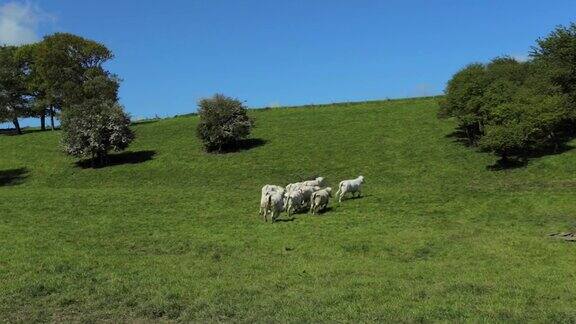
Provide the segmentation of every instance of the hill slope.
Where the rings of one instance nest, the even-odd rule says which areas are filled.
[[[115,158],[114,165],[100,169],[83,169],[58,151],[59,132],[34,132],[20,136],[0,136],[0,293],[0,318],[11,320],[137,320],[150,319],[268,321],[293,319],[313,321],[478,319],[497,320],[576,321],[575,245],[547,238],[546,233],[570,229],[576,217],[576,151],[532,160],[528,167],[496,172],[485,169],[495,161],[491,155],[477,153],[453,141],[453,122],[437,120],[434,99],[421,99],[311,108],[252,111],[257,123],[251,149],[224,155],[203,154],[194,133],[197,117],[183,117],[135,125],[137,139],[128,153]],[[341,179],[366,176],[366,197],[331,204],[331,209],[321,216],[297,215],[296,219],[269,224],[257,217],[260,188],[263,184],[282,184],[322,174],[334,188]]]

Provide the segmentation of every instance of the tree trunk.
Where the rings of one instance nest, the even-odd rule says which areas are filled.
[[[21,128],[17,117],[16,116],[13,120],[13,123],[15,127],[17,134],[22,134]]]
[[[470,147],[471,145],[472,147],[474,143],[473,140],[472,135],[470,133],[469,126],[467,125],[466,124],[465,129],[466,135],[468,139]]]
[[[40,114],[41,130],[44,131],[46,130],[46,124],[45,126],[46,120],[46,113],[45,109],[43,109]]]
[[[55,114],[54,107],[50,107],[50,112],[51,126],[51,130],[53,131],[55,130],[54,121],[54,116]]]

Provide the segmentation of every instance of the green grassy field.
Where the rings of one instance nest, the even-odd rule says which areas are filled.
[[[113,159],[114,165],[99,169],[81,168],[58,150],[59,132],[31,132],[22,136],[0,136],[0,319],[11,321],[140,321],[147,320],[264,322],[277,321],[421,321],[450,320],[576,321],[576,245],[547,237],[550,232],[572,230],[576,225],[576,150],[534,159],[525,167],[502,171],[487,170],[496,159],[454,142],[454,121],[437,119],[435,99],[419,99],[249,112],[256,120],[254,148],[218,156],[203,153],[195,135],[196,117],[182,117],[134,125],[137,137],[129,153]],[[263,222],[257,215],[262,184],[283,184],[322,174],[334,188],[340,180],[365,175],[365,197],[331,204],[331,209],[319,216],[301,215],[272,224]]]

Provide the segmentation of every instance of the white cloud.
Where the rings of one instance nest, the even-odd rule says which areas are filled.
[[[36,42],[40,39],[38,32],[38,28],[41,23],[46,21],[53,20],[53,17],[42,11],[39,7],[28,2],[8,2],[0,6],[0,44],[5,45],[18,45]]]

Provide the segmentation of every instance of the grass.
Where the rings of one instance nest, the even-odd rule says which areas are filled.
[[[98,169],[84,168],[58,150],[59,132],[33,132],[20,136],[0,136],[0,318],[9,321],[230,321],[239,322],[314,321],[374,322],[391,321],[576,321],[576,245],[547,237],[550,232],[573,230],[576,225],[576,150],[531,160],[526,167],[494,172],[488,168],[497,158],[467,148],[450,137],[455,125],[451,120],[437,120],[434,98],[289,109],[275,109],[249,112],[256,118],[255,145],[237,153],[210,155],[202,152],[194,132],[198,117],[182,117],[134,125],[137,139],[128,152],[114,158],[112,166]],[[302,215],[273,224],[264,222],[257,216],[261,185],[282,184],[322,174],[334,187],[341,180],[362,174],[366,177],[365,197],[331,204],[332,209],[320,216]]]

